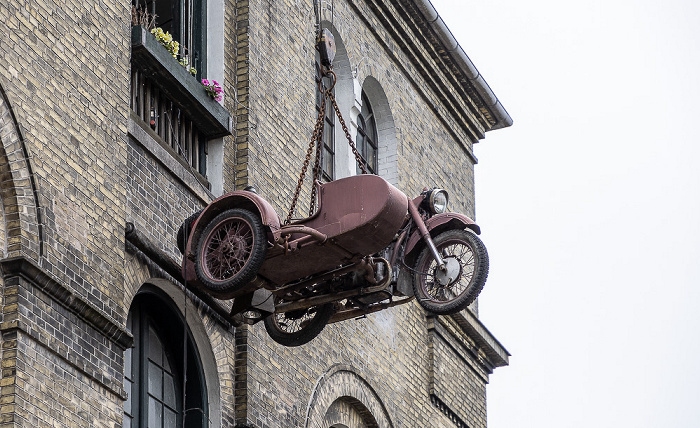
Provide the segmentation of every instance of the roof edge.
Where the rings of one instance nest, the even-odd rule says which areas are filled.
[[[490,108],[494,118],[496,118],[496,124],[488,130],[494,130],[512,126],[513,120],[485,80],[451,32],[432,4],[430,0],[413,0],[425,19],[438,36],[445,49],[451,56],[456,64],[464,73],[482,98],[485,104]]]

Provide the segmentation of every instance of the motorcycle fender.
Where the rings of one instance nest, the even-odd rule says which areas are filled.
[[[426,227],[433,238],[443,231],[451,229],[469,229],[478,235],[480,234],[480,228],[473,220],[465,215],[458,213],[445,213],[439,214],[432,217],[425,222]],[[419,230],[415,230],[409,238],[404,253],[406,257],[410,254],[422,240]]]
[[[205,227],[219,214],[229,209],[236,208],[246,209],[259,215],[263,225],[268,227],[272,233],[280,229],[280,219],[272,206],[264,199],[255,193],[247,191],[234,191],[221,196],[208,205],[192,226],[192,231],[188,239],[185,253],[190,257],[194,256],[197,243]]]

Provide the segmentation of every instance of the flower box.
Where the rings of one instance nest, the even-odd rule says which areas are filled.
[[[132,53],[132,66],[145,73],[155,82],[163,93],[189,115],[200,131],[209,139],[230,135],[232,123],[229,112],[222,106],[208,95],[200,82],[187,71],[148,30],[140,26],[133,26],[131,35]]]

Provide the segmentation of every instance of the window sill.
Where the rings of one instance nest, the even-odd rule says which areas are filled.
[[[224,137],[231,134],[232,122],[230,115],[226,109],[206,94],[200,82],[191,75],[187,71],[145,28],[138,26],[133,26],[131,35],[132,53],[132,66],[147,73],[157,82],[160,89],[171,99],[176,101],[181,109],[187,111],[198,128],[209,139]]]
[[[128,124],[128,133],[134,141],[141,145],[148,153],[161,164],[178,180],[185,185],[187,189],[206,205],[216,198],[209,189],[209,182],[197,172],[182,161],[181,157],[175,154],[172,150],[156,133],[152,131],[148,125],[132,112]]]

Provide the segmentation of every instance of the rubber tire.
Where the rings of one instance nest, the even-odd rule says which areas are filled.
[[[473,275],[469,283],[460,294],[449,300],[439,301],[435,299],[427,293],[426,276],[420,272],[427,272],[430,263],[434,261],[431,251],[427,246],[420,253],[416,263],[413,278],[413,287],[414,293],[420,305],[426,310],[435,314],[444,315],[456,313],[467,308],[477,297],[483,288],[487,279],[489,266],[488,253],[482,241],[471,231],[463,230],[447,230],[433,239],[439,252],[448,245],[461,243],[469,247],[474,254],[475,262]]]
[[[198,279],[205,291],[209,292],[212,296],[223,299],[227,299],[249,283],[256,275],[265,259],[267,248],[266,236],[259,216],[247,210],[236,208],[222,212],[207,224],[198,241],[195,262],[195,271]],[[244,265],[231,277],[220,279],[213,278],[203,264],[205,246],[210,235],[216,228],[231,219],[240,219],[250,227],[253,243]]]
[[[184,255],[186,243],[185,230],[187,228],[188,234],[192,232],[192,226],[196,220],[201,214],[204,210],[199,210],[187,218],[182,224],[178,230],[176,237],[177,247],[182,255],[183,253]],[[189,238],[189,236],[186,237]]]
[[[277,343],[289,347],[293,347],[303,345],[309,342],[320,334],[334,313],[334,307],[333,303],[329,303],[315,307],[316,313],[309,323],[300,330],[292,333],[287,332],[280,328],[277,322],[277,317],[282,314],[272,314],[264,319],[264,324],[269,336]]]

